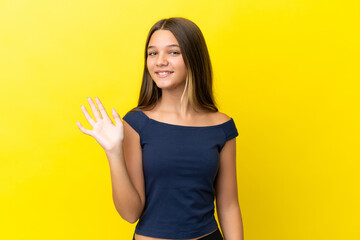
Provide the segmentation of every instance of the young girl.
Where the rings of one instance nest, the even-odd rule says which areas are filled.
[[[145,50],[145,63],[138,105],[132,109],[121,119],[118,113],[112,108],[112,115],[115,121],[114,125],[99,99],[95,98],[99,111],[92,100],[88,98],[95,120],[91,118],[85,107],[81,106],[87,120],[94,130],[85,129],[78,121],[78,127],[82,132],[95,138],[104,149],[110,166],[114,205],[122,218],[131,223],[138,221],[133,240],[162,240],[166,239],[207,240],[223,240],[214,215],[214,201],[216,197],[217,215],[225,240],[243,240],[243,227],[238,199],[236,169],[236,138],[238,134],[234,120],[225,114],[218,111],[213,97],[212,86],[212,68],[205,40],[197,25],[185,18],[168,18],[159,21],[151,28],[147,38]]]

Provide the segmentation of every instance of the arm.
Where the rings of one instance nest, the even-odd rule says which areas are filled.
[[[216,195],[216,204],[217,214],[224,237],[225,240],[242,240],[244,239],[242,219],[238,199],[237,183],[236,170],[236,138],[234,138],[228,141],[227,141],[220,153],[220,163],[219,170],[215,185]]]
[[[91,117],[83,104],[81,108],[87,120],[93,128],[93,130],[85,129],[80,122],[76,122],[79,128],[84,134],[94,137],[97,142],[101,145],[105,151],[109,163],[111,176],[113,201],[117,210],[123,219],[131,223],[135,223],[140,216],[144,208],[145,200],[144,182],[142,168],[142,153],[140,143],[140,138],[136,131],[130,127],[126,122],[122,123],[120,116],[115,109],[111,111],[115,121],[114,125],[101,102],[99,98],[95,98],[99,108],[99,111],[90,97],[88,101],[95,117],[96,121]]]
[[[136,217],[138,214],[138,209],[140,209],[141,204],[141,200],[133,185],[127,172],[122,150],[117,152],[111,153],[106,152],[110,168],[112,189],[112,195],[114,204],[116,209],[122,218],[127,221],[131,223],[136,222]]]
[[[124,120],[124,138],[123,143],[119,150],[114,152],[106,152],[110,167],[112,187],[113,199],[116,208],[122,218],[131,223],[135,223],[139,218],[144,208],[145,202],[145,191],[142,168],[142,155],[139,136],[134,129],[132,129]]]

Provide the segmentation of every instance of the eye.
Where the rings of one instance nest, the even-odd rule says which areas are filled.
[[[176,54],[180,54],[180,52],[176,51],[172,51],[171,54],[178,55]]]
[[[155,52],[149,52],[148,55],[151,56],[157,53]]]

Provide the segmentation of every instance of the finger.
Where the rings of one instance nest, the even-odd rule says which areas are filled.
[[[120,116],[116,111],[114,107],[112,110],[112,115],[114,119],[116,127],[117,126],[118,126],[122,124],[122,122]]]
[[[94,127],[95,123],[96,123],[92,118],[88,112],[85,106],[81,105],[81,107],[82,111],[85,116],[85,117],[91,126]]]
[[[89,97],[87,98],[91,108],[93,112],[94,118],[95,116],[96,121],[100,121],[102,119],[98,110],[95,104],[91,98]]]
[[[84,133],[91,136],[91,131],[87,129],[86,129],[82,126],[80,122],[76,121],[78,128]]]
[[[100,111],[101,115],[103,118],[104,119],[109,120],[107,121],[111,121],[111,120],[106,111],[103,105],[98,97],[95,97],[95,100],[97,104]]]

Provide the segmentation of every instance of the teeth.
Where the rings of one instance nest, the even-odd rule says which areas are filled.
[[[157,74],[162,75],[166,75],[171,73],[169,72],[160,72]]]

